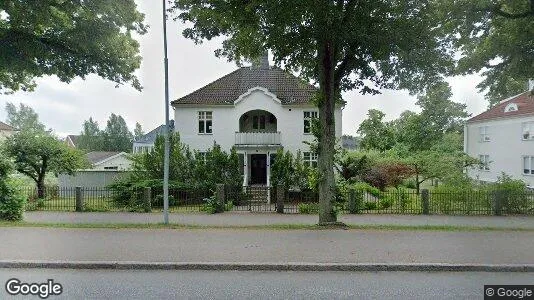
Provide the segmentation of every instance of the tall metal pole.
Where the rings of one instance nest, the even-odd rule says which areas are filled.
[[[164,215],[164,224],[169,224],[169,217],[168,213],[169,207],[169,192],[168,188],[169,182],[169,158],[170,154],[169,129],[169,85],[168,66],[167,43],[166,5],[166,0],[162,0],[163,4],[163,23],[164,45],[164,57],[165,79],[165,125],[164,136],[165,140],[164,159],[164,178],[163,183]]]

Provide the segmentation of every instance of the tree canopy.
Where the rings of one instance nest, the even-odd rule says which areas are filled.
[[[6,123],[21,131],[26,131],[30,130],[35,131],[45,131],[45,125],[40,122],[38,114],[31,107],[21,103],[18,108],[13,104],[8,102],[5,107],[7,114],[7,118]]]
[[[526,81],[533,78],[534,66],[534,42],[532,38],[534,34],[534,0],[444,0],[437,2],[441,7],[437,11],[443,13],[440,17],[444,22],[449,33],[461,55],[458,70],[460,74],[476,73],[480,72],[485,79],[477,86],[481,92],[487,91],[486,99],[493,105],[506,98],[526,91]]]
[[[92,117],[88,120],[84,121],[82,131],[79,140],[78,148],[79,148],[85,151],[111,151],[130,152],[132,148],[132,142],[134,136],[129,129],[123,117],[112,113],[108,119],[106,126],[102,131],[99,126],[99,125]],[[136,131],[140,129],[136,127]],[[140,125],[137,122],[136,125]]]
[[[0,75],[0,92],[10,92],[20,90],[32,90],[35,86],[34,78],[55,74],[62,82],[69,82],[76,77],[84,78],[91,73],[119,84],[130,83],[138,90],[142,87],[133,72],[140,67],[139,43],[134,39],[133,34],[144,34],[147,28],[144,24],[144,15],[139,12],[134,0],[109,1],[95,0],[84,1],[78,0],[61,1],[53,0],[9,0],[0,2]]]
[[[319,90],[316,100],[319,110],[318,151],[320,208],[319,223],[324,224],[336,221],[333,204],[335,186],[333,168],[335,141],[335,122],[334,115],[335,105],[341,101],[341,91],[356,89],[363,94],[378,93],[380,88],[407,89],[417,92],[430,83],[438,81],[443,73],[447,73],[453,65],[449,39],[444,38],[441,26],[436,26],[435,11],[428,1],[416,0],[395,1],[389,0],[358,1],[306,0],[297,1],[283,0],[274,1],[208,0],[175,0],[174,8],[180,20],[193,24],[183,32],[184,36],[198,42],[220,36],[225,38],[222,48],[216,54],[238,62],[259,57],[267,49],[271,50],[276,64],[290,70],[299,72],[302,77],[318,84]]]

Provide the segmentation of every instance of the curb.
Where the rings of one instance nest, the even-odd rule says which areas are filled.
[[[362,272],[400,271],[409,272],[534,272],[534,264],[447,264],[443,263],[399,264],[375,263],[249,263],[215,262],[211,263],[203,262],[180,263],[174,262],[145,262],[125,261],[121,262],[103,261],[96,262],[88,261],[0,261],[0,268],[9,269],[86,269],[93,270],[97,269],[120,270],[200,270],[223,271],[339,271]]]

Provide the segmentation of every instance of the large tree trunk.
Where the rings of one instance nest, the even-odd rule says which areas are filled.
[[[45,198],[45,187],[44,178],[40,179],[36,182],[37,186],[37,197],[38,199],[42,199]]]
[[[319,49],[319,58],[320,62],[319,67],[320,88],[319,109],[319,119],[320,123],[319,134],[318,157],[319,181],[318,187],[319,189],[319,225],[331,223],[338,221],[333,209],[333,203],[335,192],[334,165],[335,137],[335,120],[334,116],[335,108],[335,102],[334,73],[335,69],[334,62],[334,50],[330,41],[325,41]]]

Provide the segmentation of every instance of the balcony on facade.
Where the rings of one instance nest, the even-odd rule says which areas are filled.
[[[281,133],[277,131],[277,118],[269,112],[264,110],[254,110],[244,113],[239,119],[239,132],[235,132],[235,146],[276,146],[281,145]]]

